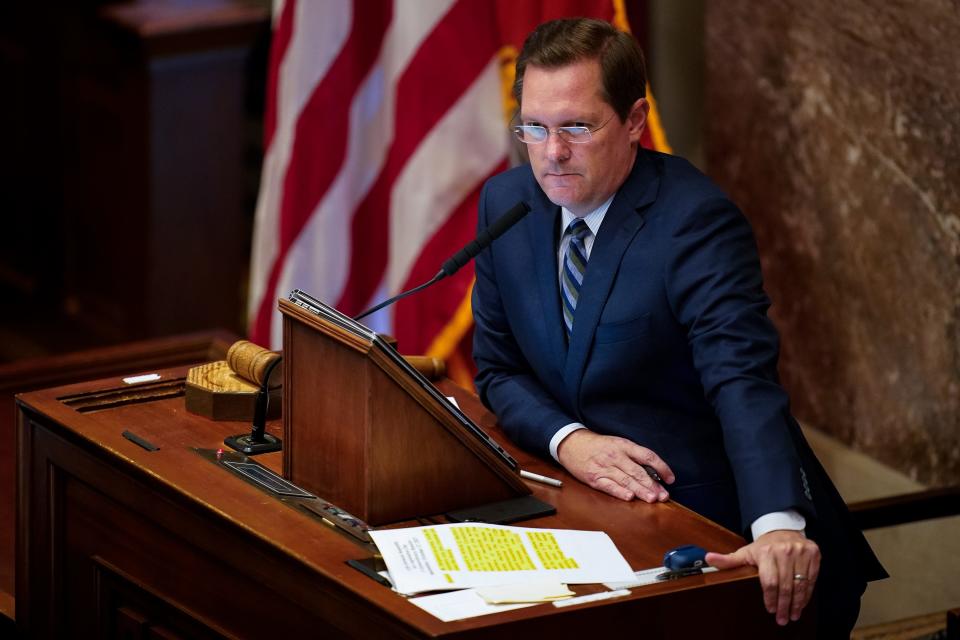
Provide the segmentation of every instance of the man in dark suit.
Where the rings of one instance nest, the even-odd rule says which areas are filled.
[[[638,145],[648,115],[643,55],[633,39],[601,21],[574,19],[544,23],[528,37],[517,63],[515,94],[520,104],[520,124],[514,130],[529,151],[530,163],[490,179],[481,196],[479,227],[484,228],[521,200],[533,211],[477,259],[473,302],[478,389],[485,404],[495,412],[509,437],[529,451],[551,456],[586,484],[624,500],[663,501],[671,498],[752,540],[732,555],[708,554],[707,562],[722,569],[749,564],[757,566],[767,608],[781,624],[798,619],[818,584],[818,609],[825,634],[847,631],[855,624],[865,581],[885,575],[790,415],[787,396],[777,381],[778,336],[766,315],[768,306],[752,231],[742,215],[717,187],[684,160],[644,150]],[[665,483],[660,485],[642,466],[650,465]]]

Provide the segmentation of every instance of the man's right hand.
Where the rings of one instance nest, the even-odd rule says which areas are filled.
[[[624,438],[597,434],[585,429],[580,429],[567,435],[558,447],[557,453],[560,463],[575,477],[591,487],[627,501],[637,498],[649,503],[666,501],[670,496],[662,485],[648,475],[641,465],[651,465],[666,484],[674,483],[675,476],[665,462],[653,451]]]

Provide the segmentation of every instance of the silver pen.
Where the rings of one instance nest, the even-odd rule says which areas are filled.
[[[520,476],[524,478],[557,487],[562,487],[562,481],[524,470],[520,470]]]

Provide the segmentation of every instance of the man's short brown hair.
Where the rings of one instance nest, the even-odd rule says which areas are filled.
[[[646,78],[644,55],[638,44],[630,34],[618,30],[609,23],[601,20],[585,18],[568,18],[542,23],[526,39],[516,63],[516,75],[513,92],[516,101],[521,104],[523,78],[526,67],[530,65],[549,69],[561,67],[581,61],[595,59],[601,64],[602,97],[615,110],[621,121],[625,121],[634,103],[645,96]]]

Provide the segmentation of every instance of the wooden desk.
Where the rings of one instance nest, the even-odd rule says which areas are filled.
[[[131,631],[133,637],[322,637],[475,637],[520,638],[617,635],[634,628],[650,638],[708,633],[712,637],[798,637],[812,634],[812,619],[780,630],[764,609],[754,570],[747,569],[709,574],[636,589],[627,597],[560,609],[548,604],[451,623],[441,622],[344,563],[370,554],[345,536],[279,502],[198,456],[191,448],[219,448],[224,436],[246,430],[243,424],[214,422],[185,412],[178,389],[186,368],[163,370],[164,379],[172,382],[167,397],[137,391],[113,407],[94,410],[82,405],[95,393],[124,386],[116,378],[18,395],[18,517],[16,595],[18,629],[32,636],[114,637]],[[530,484],[536,496],[557,506],[558,515],[525,522],[530,526],[605,530],[634,569],[657,566],[667,548],[690,542],[723,552],[741,545],[741,539],[675,504],[623,503],[586,488],[559,469],[513,448],[475,397],[450,383],[443,388],[527,469],[564,479],[563,489]],[[161,447],[151,453],[120,436],[127,429]],[[281,453],[260,456],[259,461],[280,472]],[[603,589],[598,584],[573,587],[579,594]],[[268,428],[279,434],[277,422]]]
[[[0,637],[6,637],[3,632],[13,625],[14,615],[15,515],[16,493],[16,452],[13,444],[16,440],[16,412],[14,394],[114,375],[122,375],[197,362],[223,359],[229,346],[240,337],[225,331],[204,331],[76,352],[0,364],[0,440],[11,446],[0,446]]]

